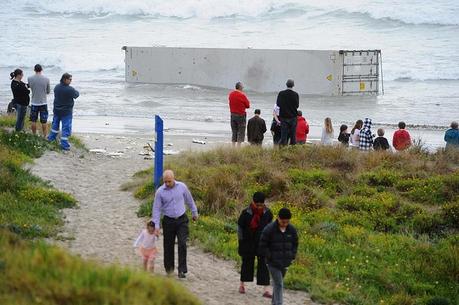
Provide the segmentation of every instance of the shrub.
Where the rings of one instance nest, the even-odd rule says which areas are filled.
[[[459,200],[458,202],[445,205],[442,208],[443,215],[448,224],[452,226],[453,227],[459,228]]]
[[[150,179],[150,181],[142,185],[138,188],[137,189],[134,194],[135,198],[140,199],[152,198],[154,195],[155,190],[154,189],[154,185],[152,181]]]
[[[449,305],[451,304],[449,300],[445,298],[441,297],[431,297],[426,303],[426,305]]]
[[[374,186],[379,186],[390,187],[394,186],[396,182],[400,179],[401,175],[396,172],[392,170],[384,169],[380,169],[380,170],[363,174],[360,178],[364,181],[366,181],[369,185]]]
[[[52,148],[52,147],[46,140],[41,137],[32,135],[32,134],[21,132],[8,132],[4,130],[0,130],[0,144],[4,145],[10,148],[18,151],[30,157],[36,158],[41,156],[46,150]]]
[[[44,205],[51,205],[57,208],[70,208],[76,206],[76,200],[68,194],[58,191],[50,189],[46,189],[41,187],[28,186],[19,192],[19,198],[20,198],[27,202],[33,202]]]

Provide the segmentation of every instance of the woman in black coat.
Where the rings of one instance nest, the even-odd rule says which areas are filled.
[[[254,277],[255,261],[255,257],[257,257],[257,285],[265,286],[264,297],[271,298],[272,296],[269,290],[270,279],[269,274],[264,257],[258,255],[258,246],[261,234],[265,226],[272,222],[273,216],[272,212],[265,206],[265,195],[260,192],[256,192],[253,196],[253,200],[249,207],[243,210],[238,221],[238,237],[239,243],[238,252],[242,259],[241,272],[241,281],[239,291],[241,294],[245,293],[244,282],[252,282]]]
[[[21,69],[17,69],[10,74],[11,80],[12,80],[11,84],[11,88],[13,95],[13,100],[16,107],[16,117],[15,131],[21,131],[24,126],[24,122],[28,105],[29,105],[30,99],[29,95],[30,91],[22,80],[23,76],[23,72]]]

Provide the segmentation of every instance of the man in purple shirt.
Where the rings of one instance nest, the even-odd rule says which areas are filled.
[[[174,248],[176,236],[178,243],[178,278],[186,278],[187,268],[186,256],[187,254],[187,242],[189,231],[188,225],[189,220],[186,214],[186,209],[185,204],[188,205],[192,213],[192,218],[195,222],[198,218],[198,210],[190,192],[185,184],[175,180],[173,171],[167,169],[163,174],[163,179],[164,183],[156,192],[152,212],[152,219],[155,224],[155,233],[158,237],[160,233],[160,221],[161,215],[163,215],[162,224],[164,240],[163,239],[164,249],[164,266],[167,273],[170,274],[174,271],[175,262],[174,255]]]

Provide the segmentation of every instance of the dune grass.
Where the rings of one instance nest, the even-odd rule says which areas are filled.
[[[253,191],[262,191],[267,194],[274,213],[283,206],[291,207],[294,215],[292,221],[298,228],[300,235],[300,245],[298,257],[286,276],[286,287],[310,292],[313,299],[329,304],[337,302],[344,304],[458,304],[459,272],[459,153],[440,151],[430,154],[419,148],[400,154],[384,153],[362,153],[339,148],[312,146],[299,146],[279,150],[252,148],[237,149],[220,149],[199,153],[191,153],[169,158],[165,167],[175,170],[178,179],[187,183],[199,207],[202,218],[190,228],[192,238],[201,244],[205,249],[223,257],[238,260],[237,249],[236,219],[241,210],[249,203]],[[129,185],[137,197],[144,200],[138,212],[139,216],[150,215],[152,195],[151,171],[144,171],[135,177],[136,182]]]
[[[134,271],[114,266],[102,267],[99,263],[86,261],[68,254],[62,249],[48,245],[42,241],[25,242],[10,233],[3,231],[0,235],[0,304],[23,305],[36,304],[59,305],[63,304],[82,305],[118,304],[143,305],[147,304],[158,305],[172,304],[183,305],[195,305],[199,304],[196,298],[186,291],[177,283],[169,279],[151,276],[147,273]]]
[[[25,238],[48,237],[57,235],[62,222],[60,209],[76,206],[76,200],[69,195],[51,188],[48,184],[35,176],[28,170],[23,168],[25,164],[40,156],[48,149],[52,149],[55,147],[42,138],[28,133],[19,133],[0,130],[0,174],[1,178],[0,183],[0,226],[18,234]]]

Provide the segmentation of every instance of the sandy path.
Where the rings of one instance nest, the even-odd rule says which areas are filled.
[[[57,188],[74,195],[79,202],[81,208],[65,210],[66,222],[63,235],[70,238],[61,244],[72,252],[87,258],[92,258],[110,263],[117,262],[121,264],[139,266],[140,262],[133,250],[132,244],[139,231],[143,228],[143,220],[138,218],[135,213],[139,204],[129,192],[120,191],[120,186],[131,178],[134,173],[151,165],[151,161],[147,161],[138,155],[140,144],[127,140],[114,141],[114,137],[94,136],[86,136],[84,140],[89,148],[101,148],[105,145],[115,149],[121,149],[129,145],[138,147],[117,158],[91,153],[83,153],[73,150],[66,154],[49,152],[35,162],[32,171],[43,179],[49,181]],[[242,296],[237,292],[239,275],[233,262],[222,260],[195,247],[189,247],[188,256],[189,271],[187,279],[180,281],[208,305],[225,304],[270,304],[270,301],[261,297],[262,290],[253,284],[248,284],[248,294]],[[284,304],[313,304],[306,293],[292,291],[286,291]],[[156,262],[156,273],[164,274],[162,255],[162,239],[159,244],[160,254]]]

